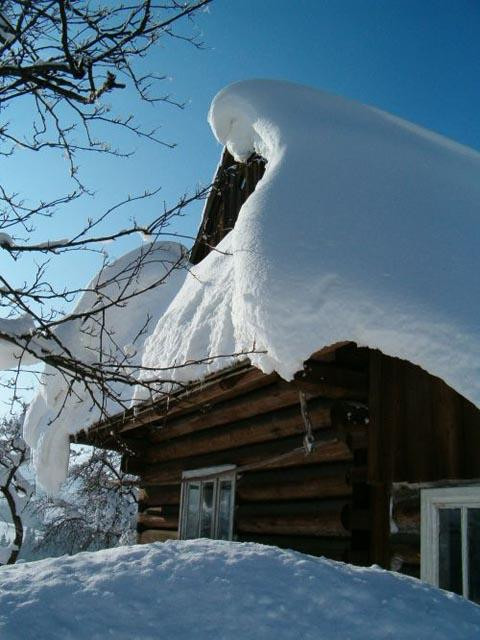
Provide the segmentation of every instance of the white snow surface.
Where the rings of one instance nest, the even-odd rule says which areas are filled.
[[[452,594],[448,594],[413,579],[379,569],[360,568],[258,544],[198,540],[194,541],[174,541],[91,552],[0,568],[0,635],[3,640],[106,640],[157,640],[162,637],[180,640],[367,640],[471,640],[480,637],[480,607]]]
[[[181,264],[186,251],[180,244],[168,242],[160,242],[153,244],[146,244],[126,254],[102,270],[87,287],[67,322],[57,326],[55,333],[60,342],[79,360],[85,363],[98,362],[99,347],[102,340],[103,362],[129,365],[134,374],[142,360],[145,335],[136,336],[151,318],[145,330],[150,331],[166,309],[182,284],[186,274]],[[69,436],[97,421],[101,415],[102,398],[98,389],[91,388],[98,403],[94,403],[84,384],[79,382],[70,389],[67,382],[52,366],[46,366],[36,395],[29,406],[24,422],[24,437],[33,451],[33,459],[37,480],[48,493],[56,493],[67,475],[69,454]],[[104,321],[100,312],[87,320],[74,316],[106,304],[122,295],[123,299],[136,292],[140,293],[124,303],[106,309]],[[111,390],[127,405],[133,394],[132,387],[115,382],[111,384]],[[110,415],[121,410],[121,404],[110,398],[103,402],[103,410]],[[147,290],[164,277],[163,284]],[[55,351],[56,347],[49,342],[48,347]],[[97,297],[96,290],[101,291],[101,297]]]
[[[24,314],[14,318],[0,318],[0,333],[4,334],[13,338],[14,343],[0,338],[0,370],[14,369],[18,368],[20,361],[23,366],[34,364],[37,360],[34,354],[29,351],[25,350],[26,345],[33,350],[33,345],[29,343],[30,333],[35,330],[35,322],[33,317],[29,314]]]
[[[215,96],[208,119],[217,139],[241,162],[255,151],[268,160],[264,177],[241,210],[234,230],[193,270],[146,344],[144,365],[159,366],[256,349],[259,353],[250,356],[252,363],[266,373],[275,370],[288,381],[314,351],[338,342],[352,341],[416,363],[480,406],[480,153],[379,110],[306,87],[272,80],[252,80],[231,85]],[[206,364],[178,369],[174,374],[177,379],[190,380],[227,365],[230,359],[217,358]]]

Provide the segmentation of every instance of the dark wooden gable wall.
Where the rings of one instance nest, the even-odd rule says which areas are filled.
[[[373,483],[409,482],[414,483],[480,478],[480,412],[475,406],[438,378],[407,361],[386,356],[377,351],[371,351],[370,374],[370,396],[369,401],[371,421],[369,450],[371,462],[369,480]]]
[[[203,217],[196,240],[191,250],[190,261],[194,264],[198,263],[233,229],[241,207],[254,190],[265,171],[265,160],[256,154],[252,155],[245,164],[237,162],[225,148],[220,166],[215,177],[214,184],[206,203]]]
[[[480,478],[480,411],[441,380],[409,362],[387,356],[373,349],[370,353],[369,382],[369,406],[368,483],[370,487],[372,544],[371,562],[418,577],[420,573],[420,504],[422,487],[434,487],[473,482]]]

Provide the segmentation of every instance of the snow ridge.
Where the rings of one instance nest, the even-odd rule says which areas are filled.
[[[144,362],[148,367],[254,349],[260,352],[249,357],[265,374],[274,370],[288,381],[314,351],[337,342],[352,341],[419,364],[480,406],[480,253],[477,246],[480,235],[480,153],[379,110],[299,85],[267,80],[252,80],[230,85],[214,98],[208,118],[216,138],[241,162],[255,151],[267,159],[266,173],[241,210],[234,230],[191,273],[148,341]],[[176,379],[189,380],[226,365],[225,359],[215,359],[209,364],[174,371]]]
[[[171,637],[177,640],[299,640],[392,640],[471,640],[480,637],[480,608],[461,597],[446,593],[411,578],[376,568],[362,568],[253,543],[238,543],[208,540],[178,541],[102,550],[0,568],[0,634],[3,640],[32,640],[42,638],[53,640],[103,640],[110,637],[119,640],[156,640],[160,637]]]

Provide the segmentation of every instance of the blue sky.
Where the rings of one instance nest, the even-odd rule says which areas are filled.
[[[146,62],[149,68],[170,77],[163,85],[163,90],[188,103],[183,111],[167,105],[138,107],[128,90],[111,96],[112,108],[121,113],[135,112],[144,126],[161,125],[164,139],[178,143],[174,150],[126,138],[113,131],[111,140],[138,151],[132,159],[122,160],[86,154],[79,159],[84,178],[96,191],[95,197],[82,201],[52,221],[42,221],[35,237],[40,240],[65,236],[80,228],[82,221],[127,195],[162,186],[161,200],[136,205],[127,213],[144,222],[153,216],[164,199],[168,204],[175,202],[179,194],[210,181],[221,151],[205,120],[211,99],[222,87],[237,80],[254,77],[272,77],[306,84],[378,107],[480,150],[480,1],[473,0],[217,0],[195,21],[206,47],[198,50],[180,41],[167,40]],[[21,151],[15,160],[2,159],[2,175],[5,182],[28,198],[56,195],[68,188],[64,163],[52,154],[30,154]],[[58,284],[66,279],[69,286],[85,284],[95,272],[99,261],[94,257],[73,256],[60,261],[50,275]],[[15,263],[3,255],[2,268],[10,278],[19,282],[31,272],[31,257]],[[198,203],[171,230],[193,236],[199,222],[201,207]],[[8,116],[20,128],[29,122],[28,112],[10,109]],[[108,249],[117,255],[141,241],[136,238]],[[118,219],[119,226],[127,222],[126,214]]]
[[[96,198],[84,201],[53,223],[46,222],[39,227],[38,238],[65,236],[85,218],[129,194],[162,185],[161,198],[172,204],[182,192],[210,181],[221,151],[205,120],[211,98],[224,86],[237,80],[254,77],[270,77],[303,83],[379,107],[480,150],[480,2],[475,0],[252,0],[216,0],[196,21],[206,46],[201,52],[179,41],[169,40],[146,61],[150,68],[171,78],[161,88],[187,103],[183,111],[167,105],[139,107],[127,90],[112,96],[112,108],[123,113],[135,111],[146,126],[162,125],[161,136],[178,144],[174,151],[112,133],[112,139],[127,148],[137,148],[136,156],[126,161],[86,154],[79,160],[84,179],[96,189]],[[57,194],[66,180],[63,163],[49,154],[39,155],[23,153],[14,163],[4,159],[4,177],[26,196]],[[194,235],[202,208],[197,204],[175,228],[181,233]],[[137,205],[129,212],[146,221],[162,202]],[[83,277],[96,267],[91,259],[79,275],[76,259],[71,278]],[[28,114],[18,112],[12,120],[28,122]],[[128,245],[120,245],[114,252],[122,252]],[[16,274],[22,273],[22,267],[16,264]]]

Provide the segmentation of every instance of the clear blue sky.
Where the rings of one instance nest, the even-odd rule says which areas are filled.
[[[182,42],[169,39],[146,62],[151,69],[172,77],[164,83],[164,90],[189,103],[183,111],[165,105],[143,106],[137,113],[144,124],[161,125],[164,138],[179,143],[173,151],[154,145],[126,139],[124,145],[138,149],[134,159],[118,160],[89,154],[80,159],[84,177],[96,190],[95,198],[84,201],[54,223],[47,221],[39,226],[37,237],[41,240],[68,235],[80,226],[85,216],[94,214],[127,194],[162,185],[162,196],[169,203],[174,202],[179,194],[199,184],[207,184],[211,178],[221,151],[205,121],[211,98],[226,84],[245,78],[270,77],[303,83],[378,107],[480,150],[480,0],[216,0],[196,21],[207,47],[200,51]],[[63,190],[65,175],[63,167],[53,156],[21,153],[15,161],[2,159],[2,175],[6,182],[28,197],[53,195]],[[71,285],[82,285],[95,273],[96,259],[75,257],[63,262],[51,276],[60,283],[65,276]],[[202,208],[197,204],[175,228],[181,233],[195,234]],[[2,268],[11,278],[22,280],[28,272],[30,259],[15,264],[2,255]],[[123,114],[137,108],[126,90],[112,97],[112,106]],[[140,221],[150,219],[158,203],[153,203],[137,205],[133,211]],[[21,125],[28,114],[10,109],[9,118]],[[141,240],[137,238],[113,250],[117,254]]]
[[[134,159],[118,160],[91,155],[80,158],[83,175],[96,189],[95,200],[86,201],[52,226],[47,223],[39,229],[39,237],[65,235],[86,215],[90,215],[127,194],[162,185],[162,195],[170,204],[181,193],[197,184],[208,184],[221,152],[205,120],[211,98],[225,85],[243,78],[270,77],[304,83],[379,107],[480,150],[480,1],[473,0],[215,0],[207,12],[196,19],[207,48],[199,51],[179,41],[165,40],[165,46],[149,58],[148,67],[172,77],[162,87],[188,104],[183,111],[167,105],[143,106],[138,112],[144,124],[161,125],[164,138],[179,143],[174,151],[126,138],[124,146],[138,148]],[[4,173],[24,195],[53,193],[52,184],[60,190],[64,177],[61,166],[48,155],[29,157],[26,153],[15,163],[3,159]],[[127,113],[137,106],[128,92],[120,92],[112,98],[113,108]],[[196,205],[178,227],[180,232],[193,234],[198,224],[200,207]],[[135,206],[135,215],[146,220],[155,208],[153,204]],[[28,114],[19,113],[17,118],[26,118]],[[119,136],[113,131],[113,141]]]

